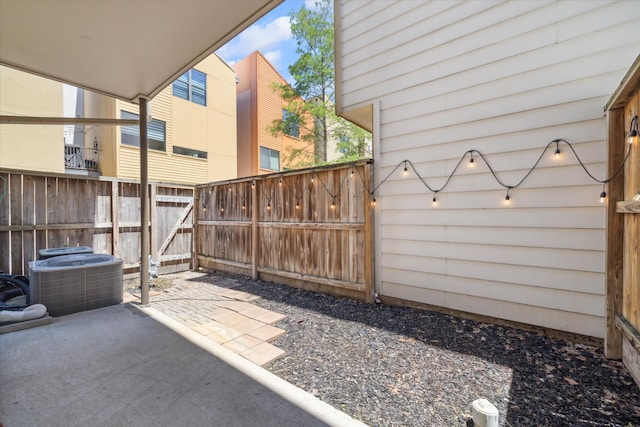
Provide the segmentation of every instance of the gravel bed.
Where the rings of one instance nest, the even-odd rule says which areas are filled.
[[[640,426],[640,390],[620,362],[605,359],[601,349],[507,327],[460,319],[444,314],[405,307],[366,304],[276,284],[251,280],[243,276],[233,276],[241,285],[236,289],[262,296],[254,304],[287,315],[286,319],[275,325],[288,331],[273,343],[288,353],[271,364],[266,369],[370,426],[472,426],[471,402],[479,398],[487,398],[500,410],[500,426]]]

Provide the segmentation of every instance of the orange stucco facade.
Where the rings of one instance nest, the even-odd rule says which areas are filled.
[[[310,161],[313,157],[313,145],[300,139],[281,134],[273,135],[268,129],[272,124],[274,120],[282,119],[282,111],[286,104],[278,91],[273,89],[274,84],[288,84],[260,52],[256,51],[233,65],[239,81],[236,86],[237,100],[237,155],[238,163],[237,168],[239,177],[270,173],[290,167],[287,161],[287,153],[292,149],[303,149],[308,155]],[[261,147],[268,149],[271,154],[279,156],[279,169],[261,167],[260,160]],[[306,130],[301,127],[300,131],[303,135]]]

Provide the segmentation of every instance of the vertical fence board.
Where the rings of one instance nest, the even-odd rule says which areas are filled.
[[[9,195],[11,211],[10,214],[10,225],[23,225],[22,214],[22,201],[21,197],[22,189],[22,179],[21,175],[14,174],[10,176],[9,183]]]

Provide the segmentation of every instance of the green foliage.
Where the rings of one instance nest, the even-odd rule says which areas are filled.
[[[292,11],[290,15],[292,36],[296,42],[298,58],[288,69],[295,81],[293,86],[277,84],[273,86],[274,91],[279,92],[285,102],[287,114],[281,120],[274,120],[267,130],[274,135],[291,133],[292,126],[300,126],[300,139],[305,148],[289,149],[284,160],[291,168],[295,163],[305,167],[327,163],[327,142],[334,137],[338,142],[338,151],[343,154],[339,161],[352,160],[370,156],[368,146],[371,139],[369,133],[336,115],[334,106],[335,92],[334,38],[333,23],[333,2],[329,0],[317,0],[314,8],[310,9],[303,5],[297,12]],[[308,164],[308,158],[313,146],[313,164]]]

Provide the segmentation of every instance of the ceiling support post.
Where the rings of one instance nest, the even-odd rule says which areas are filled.
[[[141,303],[144,307],[149,304],[149,244],[150,240],[149,223],[149,206],[148,166],[148,142],[147,135],[148,113],[148,102],[146,98],[140,96],[139,101],[139,112],[140,156],[140,200],[141,220],[141,253],[140,272],[141,294]]]

